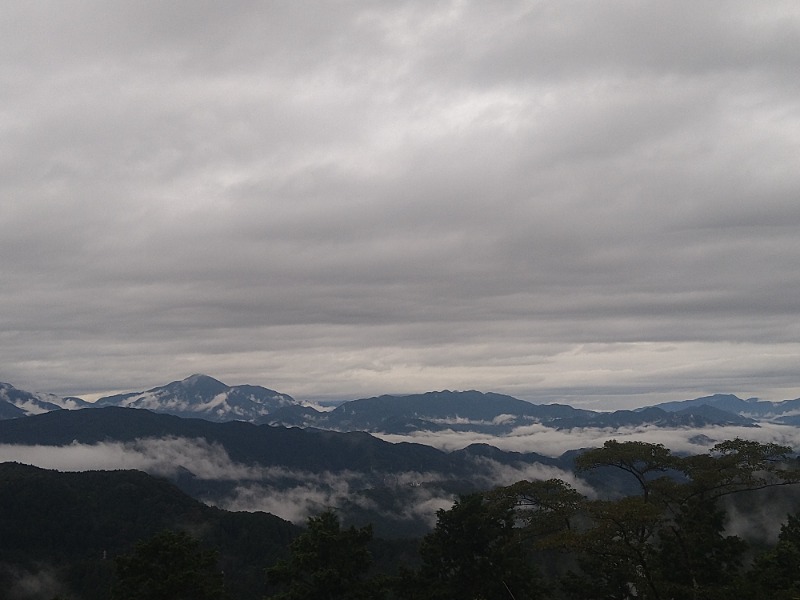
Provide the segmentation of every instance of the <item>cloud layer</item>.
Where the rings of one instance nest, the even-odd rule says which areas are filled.
[[[607,440],[630,441],[641,441],[647,443],[662,444],[674,452],[694,454],[707,451],[716,443],[737,438],[764,443],[775,443],[789,447],[795,452],[800,450],[800,428],[762,422],[758,427],[724,426],[712,426],[701,428],[686,428],[672,429],[648,425],[634,427],[606,428],[578,428],[559,430],[536,424],[516,428],[505,436],[494,436],[473,432],[447,431],[417,431],[408,435],[388,434],[373,434],[392,443],[411,442],[425,444],[447,451],[459,450],[475,443],[485,443],[506,451],[521,452],[534,452],[555,458],[570,450],[602,446]]]
[[[298,523],[332,505],[347,510],[348,505],[364,510],[376,511],[391,519],[422,521],[431,525],[435,522],[437,509],[451,507],[454,497],[452,490],[453,477],[450,473],[408,472],[387,475],[382,473],[293,471],[285,468],[243,464],[232,461],[223,447],[198,439],[169,437],[140,439],[133,442],[111,442],[55,446],[0,444],[0,462],[13,461],[61,471],[136,469],[158,476],[173,478],[190,473],[198,479],[229,483],[222,491],[203,499],[229,510],[242,511],[265,511]],[[523,479],[562,478],[584,493],[592,493],[586,485],[572,474],[556,468],[535,464],[516,468],[478,457],[475,462],[472,484],[480,489],[488,489],[500,485],[508,485]],[[378,487],[390,489],[396,501],[391,509],[371,499],[367,492]]]
[[[313,472],[238,463],[232,460],[222,446],[199,439],[170,437],[141,439],[131,442],[111,442],[55,446],[0,444],[0,462],[14,461],[62,471],[137,469],[158,476],[174,478],[190,473],[199,480],[215,480],[219,485],[203,500],[233,511],[266,511],[297,523],[332,506],[347,512],[373,513],[389,520],[434,524],[437,510],[453,505],[455,479],[449,473],[409,472],[388,474],[376,472]],[[387,441],[425,443],[449,451],[463,448],[473,443],[487,443],[504,450],[557,457],[570,450],[600,446],[609,439],[663,444],[675,453],[705,453],[714,443],[739,437],[764,443],[775,442],[797,450],[800,446],[800,428],[763,424],[759,427],[716,427],[674,430],[650,427],[609,430],[586,428],[560,431],[535,425],[518,428],[504,437],[491,437],[469,432],[417,432],[411,436],[385,435]],[[597,494],[586,481],[569,471],[542,464],[504,465],[484,457],[474,456],[471,483],[478,489],[490,489],[524,480],[562,479],[587,497],[593,497]],[[795,496],[775,496],[762,511],[747,520],[732,507],[736,530],[749,536],[767,522],[771,526],[763,531],[773,536]],[[393,501],[390,506],[371,497],[370,490],[388,490]]]
[[[263,385],[307,400],[450,388],[500,391],[536,401],[559,400],[605,408],[631,406],[722,391],[780,399],[800,396],[796,367],[800,356],[799,279],[800,177],[800,8],[794,2],[663,3],[510,2],[490,7],[478,2],[258,3],[139,2],[123,6],[88,0],[73,2],[9,2],[0,19],[0,378],[21,388],[67,395],[144,389],[200,371],[230,382]]]

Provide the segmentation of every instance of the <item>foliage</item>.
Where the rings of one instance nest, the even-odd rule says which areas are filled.
[[[417,573],[406,576],[399,591],[401,597],[440,600],[471,598],[506,600],[511,597],[521,600],[541,597],[541,583],[539,574],[526,555],[523,540],[515,526],[512,496],[498,496],[489,501],[481,494],[473,494],[460,498],[451,509],[438,511],[438,521],[433,532],[423,540],[420,550],[422,565]]]
[[[234,513],[207,506],[187,496],[170,483],[138,471],[59,472],[13,463],[2,463],[0,467],[0,590],[7,589],[15,579],[15,572],[37,572],[43,564],[51,566],[65,589],[81,600],[106,600],[113,575],[114,556],[131,553],[137,542],[151,537],[166,529],[180,529],[198,532],[201,542],[219,551],[219,562],[227,577],[226,586],[235,600],[254,600],[262,598],[264,585],[263,566],[284,554],[290,542],[299,532],[299,528],[277,517],[264,513]]]
[[[146,541],[138,543],[131,554],[118,556],[115,560],[117,578],[112,587],[111,600],[219,600],[224,597],[223,574],[216,566],[216,552],[205,549],[185,532],[165,531]]]
[[[726,507],[732,497],[754,502],[756,490],[767,490],[800,482],[789,448],[735,439],[717,445],[704,455],[678,456],[659,444],[611,441],[576,458],[576,472],[605,478],[610,472],[626,480],[627,495],[584,496],[563,480],[528,481],[460,497],[449,510],[438,510],[436,526],[416,547],[410,540],[395,546],[376,544],[370,526],[344,528],[332,510],[310,518],[305,532],[296,537],[290,525],[268,515],[222,512],[189,499],[170,485],[140,473],[56,473],[19,465],[0,465],[0,515],[0,560],[29,569],[39,559],[65,566],[60,578],[87,600],[102,597],[110,575],[109,563],[99,558],[107,548],[110,556],[130,551],[134,536],[149,536],[166,524],[203,532],[201,540],[152,538],[116,561],[119,569],[114,598],[135,598],[143,586],[170,579],[161,569],[169,563],[177,571],[193,573],[181,583],[208,581],[192,598],[220,598],[219,569],[224,569],[229,596],[238,600],[262,597],[265,564],[271,597],[278,600],[339,599],[445,600],[467,598],[497,599],[716,600],[736,594],[743,600],[771,598],[786,600],[800,597],[800,513],[790,516],[775,544],[759,552],[730,532]],[[370,549],[380,548],[381,577],[376,576]],[[179,597],[148,589],[146,597]],[[100,591],[88,591],[93,582],[106,582]],[[219,550],[217,561],[205,547]],[[186,559],[170,557],[173,550]],[[0,587],[6,581],[0,568]]]
[[[647,502],[654,481],[653,474],[661,476],[676,466],[677,458],[672,455],[670,451],[660,444],[653,444],[637,441],[620,443],[615,440],[605,442],[604,447],[587,451],[576,458],[576,470],[580,472],[604,466],[616,467],[632,475],[639,484],[643,497]]]
[[[800,597],[800,517],[789,515],[787,522],[783,525],[776,546],[758,557],[749,575],[741,581],[740,591],[743,597],[755,600],[762,598],[769,597],[775,600],[794,600]]]
[[[571,529],[572,521],[584,504],[585,498],[566,482],[558,479],[539,481],[520,481],[510,486],[499,488],[485,495],[490,503],[506,503],[510,501],[515,509],[515,518],[520,521],[526,536],[535,538],[541,543],[562,531]]]
[[[319,599],[324,600],[345,599],[360,600],[380,597],[380,586],[377,581],[367,576],[372,560],[367,546],[372,538],[371,527],[343,529],[336,514],[330,510],[308,519],[307,531],[296,538],[290,546],[290,556],[266,570],[269,584],[283,589],[269,597],[278,600],[292,600]]]
[[[657,549],[658,578],[669,598],[693,598],[699,595],[705,598],[725,598],[735,591],[734,582],[741,568],[746,545],[740,538],[724,534],[725,514],[714,500],[691,498],[667,525],[661,529]]]
[[[638,484],[641,494],[616,500],[594,501],[586,506],[591,525],[570,537],[570,548],[583,553],[583,574],[570,578],[569,587],[574,595],[589,594],[589,586],[580,587],[578,581],[602,580],[609,571],[616,574],[608,598],[723,598],[731,593],[735,579],[741,572],[746,544],[738,537],[725,534],[725,513],[718,504],[720,497],[798,482],[798,472],[787,467],[789,448],[772,444],[764,444],[736,439],[718,444],[707,454],[679,457],[660,445],[640,442],[608,442],[601,448],[588,451],[577,459],[576,466],[579,471],[603,467],[615,467],[631,475]]]

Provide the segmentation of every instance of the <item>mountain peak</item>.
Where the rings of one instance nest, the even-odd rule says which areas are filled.
[[[180,383],[187,385],[193,385],[209,383],[215,383],[225,385],[220,381],[208,375],[199,373],[196,373],[191,375],[180,381]]]
[[[156,387],[143,392],[134,392],[101,398],[96,402],[96,406],[117,406],[146,409],[156,412],[162,412],[184,417],[198,417],[215,421],[239,420],[254,421],[268,415],[272,410],[297,403],[290,396],[258,386],[230,386],[208,375],[196,373],[181,380],[174,381],[164,386]]]
[[[174,381],[160,388],[155,388],[149,391],[164,390],[168,390],[173,393],[183,396],[188,400],[195,398],[210,396],[215,396],[228,390],[229,386],[214,378],[203,374],[194,374],[180,381]]]
[[[202,374],[193,374],[179,382],[186,387],[209,386],[228,388],[229,386],[217,379],[208,375]]]

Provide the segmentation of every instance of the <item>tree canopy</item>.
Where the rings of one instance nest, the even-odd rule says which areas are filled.
[[[297,537],[291,544],[289,557],[267,569],[267,581],[279,590],[268,597],[277,600],[366,600],[382,597],[379,583],[368,575],[372,559],[367,547],[372,537],[372,526],[342,528],[338,516],[331,509],[308,519],[306,532]]]
[[[736,439],[720,443],[701,455],[679,455],[656,443],[610,441],[577,457],[575,487],[563,479],[519,481],[511,485],[460,496],[449,509],[437,511],[435,527],[415,547],[412,539],[396,547],[374,538],[371,526],[344,527],[332,509],[310,518],[303,533],[263,514],[229,513],[190,502],[191,513],[176,512],[175,527],[203,533],[200,541],[179,530],[154,534],[147,526],[156,516],[139,514],[156,504],[166,506],[175,493],[162,482],[146,488],[147,477],[134,474],[82,477],[11,465],[0,488],[3,510],[0,583],[11,590],[22,574],[31,581],[41,568],[35,557],[74,557],[58,574],[65,597],[105,598],[111,585],[113,600],[219,600],[254,600],[266,597],[278,600],[449,600],[459,598],[491,600],[725,600],[734,594],[742,600],[800,598],[800,513],[797,493],[786,487],[799,482],[798,460],[787,447]],[[746,523],[751,512],[780,490],[789,514],[776,540],[754,540],[732,527],[732,514]],[[118,512],[138,525],[144,540],[115,550],[111,515]],[[93,482],[118,482],[122,503],[100,503],[93,498],[115,486],[86,487]],[[612,494],[585,484],[602,478],[622,483]],[[113,560],[104,560],[105,552],[96,552],[99,541],[109,541],[110,556],[127,551]],[[41,499],[59,491],[61,502],[50,509]],[[141,504],[129,490],[154,490]],[[39,550],[53,540],[62,547],[47,556]],[[382,572],[377,576],[371,550],[376,550]],[[192,520],[191,514],[209,516],[211,520]],[[38,519],[19,518],[33,511]],[[82,555],[71,551],[84,546]]]
[[[216,552],[204,548],[184,531],[165,531],[145,541],[138,543],[131,554],[118,556],[115,560],[117,577],[111,592],[111,600],[222,600],[224,592],[223,573],[216,567]]]

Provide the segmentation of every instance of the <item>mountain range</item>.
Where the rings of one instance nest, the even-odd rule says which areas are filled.
[[[764,420],[792,424],[800,400],[772,403],[722,394],[631,410],[599,412],[558,404],[538,405],[506,395],[473,391],[443,391],[401,396],[387,395],[345,402],[327,412],[306,406],[284,393],[257,386],[229,386],[207,375],[195,375],[151,390],[104,397],[94,403],[19,390],[8,384],[0,384],[0,461],[14,460],[69,470],[133,468],[168,478],[191,497],[227,509],[266,511],[291,520],[337,505],[353,522],[380,522],[382,536],[425,532],[437,507],[447,506],[457,494],[533,478],[567,477],[582,446],[622,429],[685,431],[689,450],[716,442],[697,428],[756,427]],[[600,470],[576,484],[616,492],[621,484],[612,473]],[[441,440],[457,434],[464,443],[437,447],[403,440],[423,441],[422,432]],[[503,438],[509,441],[503,450],[490,445]]]
[[[196,374],[184,379],[144,391],[124,393],[101,398],[93,403],[76,398],[22,391],[7,383],[0,383],[0,419],[10,419],[66,409],[113,407],[137,408],[188,418],[198,418],[217,422],[238,421],[295,427],[405,435],[415,431],[469,431],[493,435],[504,435],[518,427],[535,424],[563,430],[578,427],[609,428],[649,425],[657,427],[754,426],[760,421],[800,426],[800,399],[777,402],[767,402],[754,399],[744,400],[729,394],[720,394],[689,400],[668,402],[638,409],[607,412],[582,409],[562,404],[536,404],[506,395],[473,391],[439,391],[407,395],[387,395],[344,402],[330,411],[321,411],[301,403],[287,394],[256,385],[230,386],[207,375]]]
[[[212,421],[254,421],[269,414],[279,408],[298,404],[292,397],[263,387],[249,385],[229,386],[211,377],[204,375],[196,374],[182,380],[174,382],[142,392],[133,392],[100,398],[94,405],[98,407],[113,406],[146,409],[171,414],[182,417],[197,417]]]
[[[756,426],[754,419],[720,409],[710,403],[687,406],[674,410],[666,410],[660,407],[602,412],[576,408],[561,404],[538,405],[500,394],[471,391],[443,391],[404,396],[383,396],[346,402],[329,412],[319,412],[307,407],[289,406],[274,412],[257,422],[287,426],[314,427],[345,431],[364,431],[389,434],[406,434],[416,431],[469,431],[491,435],[505,435],[517,428],[537,423],[554,429],[593,428],[615,428],[648,425],[659,427]]]
[[[13,418],[48,412],[52,410],[86,408],[94,405],[79,398],[70,397],[62,398],[53,394],[36,393],[20,390],[10,384],[0,382],[0,419]]]
[[[206,503],[234,510],[268,510],[281,516],[295,511],[294,504],[316,513],[330,505],[337,505],[353,521],[381,523],[379,531],[385,536],[426,532],[436,507],[450,503],[454,494],[469,492],[524,478],[531,470],[553,473],[572,470],[572,454],[557,459],[532,452],[523,453],[502,451],[482,443],[449,453],[423,444],[387,442],[364,432],[341,432],[262,425],[238,421],[219,423],[201,419],[190,419],[139,409],[112,407],[73,410],[55,410],[48,413],[0,421],[0,461],[4,460],[2,449],[21,448],[24,456],[68,461],[70,469],[87,470],[119,460],[123,464],[165,477],[191,496]]]
[[[307,406],[286,394],[258,386],[229,386],[203,374],[144,391],[109,396],[93,402],[25,391],[0,382],[0,510],[10,518],[0,519],[0,540],[15,540],[37,527],[42,535],[24,537],[25,543],[0,541],[0,588],[20,578],[3,567],[4,561],[31,569],[40,561],[77,560],[58,576],[78,587],[90,571],[107,580],[111,571],[98,556],[129,547],[132,541],[169,523],[186,524],[223,548],[222,561],[245,565],[229,572],[253,598],[263,596],[258,588],[264,565],[297,530],[266,512],[295,523],[332,506],[347,525],[374,524],[375,534],[396,543],[430,532],[438,509],[450,508],[456,495],[526,480],[561,479],[594,497],[609,498],[636,493],[638,488],[619,469],[605,467],[575,474],[575,459],[591,442],[580,434],[587,429],[598,439],[614,435],[619,428],[670,435],[683,428],[690,445],[709,446],[715,441],[693,428],[734,426],[754,428],[765,422],[800,425],[800,399],[772,403],[721,394],[630,410],[600,412],[558,404],[538,405],[503,394],[448,390],[409,395],[387,395],[344,402],[329,412]],[[386,441],[406,439],[419,432],[435,432],[435,438],[447,438],[453,431],[472,441],[507,435],[521,453],[475,442],[450,451],[419,443]],[[547,438],[569,440],[557,453],[545,450]],[[778,502],[772,495],[768,502],[775,506],[797,506],[794,495]],[[521,444],[518,438],[523,431],[535,431]],[[49,550],[55,540],[61,556]],[[279,546],[261,537],[280,538]],[[74,543],[85,555],[72,551]]]

